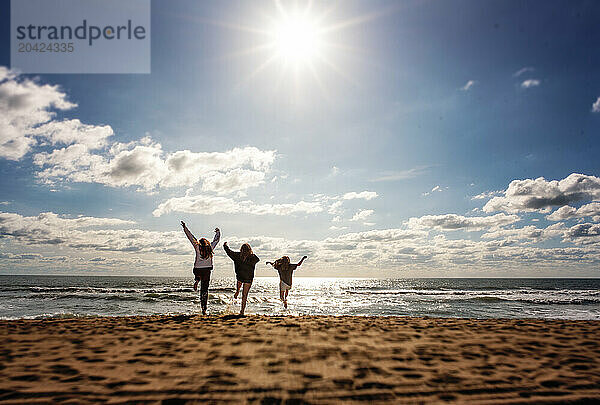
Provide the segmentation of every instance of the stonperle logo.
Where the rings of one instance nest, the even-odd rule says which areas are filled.
[[[16,27],[16,39],[21,40],[50,41],[61,41],[77,39],[82,40],[87,40],[90,47],[94,42],[100,39],[111,40],[120,40],[124,39],[129,40],[135,39],[142,40],[146,38],[146,28],[141,25],[134,25],[131,19],[124,25],[117,25],[113,26],[109,25],[102,27],[90,24],[85,18],[81,25],[74,27],[67,25],[58,26],[48,25],[36,25],[30,24],[24,27],[23,25]]]
[[[145,74],[150,73],[150,22],[151,0],[11,0],[11,67],[25,73],[130,73]]]

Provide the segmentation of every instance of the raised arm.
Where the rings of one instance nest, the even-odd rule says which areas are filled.
[[[228,242],[224,242],[223,247],[226,253],[232,260],[236,260],[237,258],[235,254],[239,252],[233,252],[229,247],[227,243]]]
[[[196,245],[197,241],[194,236],[189,230],[186,225],[182,220],[181,223],[185,234],[192,244],[194,246]]]
[[[211,242],[211,246],[213,249],[214,250],[216,246],[219,242],[220,238],[220,232],[219,228],[215,228],[215,235],[213,241]]]
[[[301,266],[303,262],[307,257],[308,256],[303,256],[301,260],[298,262],[296,266]]]

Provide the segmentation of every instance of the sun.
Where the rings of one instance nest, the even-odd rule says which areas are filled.
[[[268,9],[255,9],[256,13],[252,18],[245,18],[249,23],[242,24],[226,21],[211,21],[209,23],[244,34],[236,37],[247,45],[224,55],[224,59],[239,58],[239,63],[252,69],[235,87],[241,88],[247,86],[260,76],[267,77],[266,84],[277,93],[292,94],[292,97],[301,98],[305,94],[314,95],[315,83],[322,95],[328,98],[329,89],[337,83],[334,79],[340,79],[354,87],[358,83],[353,77],[353,70],[356,64],[364,62],[365,51],[357,49],[346,41],[345,32],[387,13],[387,9],[366,14],[348,14],[340,2],[316,2],[312,0],[296,0],[292,1],[272,0],[274,8]]]
[[[321,35],[322,30],[319,26],[316,19],[305,13],[295,12],[297,13],[288,14],[281,16],[281,20],[276,22],[272,30],[272,47],[276,56],[285,64],[300,67],[312,64],[320,57],[323,46],[323,39]]]

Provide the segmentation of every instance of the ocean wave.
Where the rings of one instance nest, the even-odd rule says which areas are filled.
[[[533,304],[544,305],[596,305],[600,304],[600,299],[586,298],[564,298],[558,299],[536,298],[505,297],[488,296],[481,297],[474,297],[459,301],[470,302],[513,302]]]
[[[442,316],[465,317],[530,317],[576,319],[600,319],[600,281],[596,280],[469,280],[372,280],[328,279],[324,281],[296,278],[290,298],[290,309],[306,314]],[[192,281],[188,279],[129,277],[82,278],[70,277],[20,277],[17,284],[10,284],[14,278],[0,278],[4,283],[0,288],[0,319],[67,317],[92,316],[96,313],[106,316],[165,314],[175,311],[200,312],[200,293],[192,291]],[[282,310],[276,279],[257,278],[250,291],[248,313],[280,314]],[[214,314],[226,311],[238,313],[241,299],[233,299],[235,280],[214,278],[209,289],[209,312]]]

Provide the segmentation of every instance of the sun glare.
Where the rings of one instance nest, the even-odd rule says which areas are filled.
[[[280,58],[287,64],[291,64],[297,67],[304,65],[311,64],[319,54],[322,44],[320,36],[320,30],[316,22],[309,17],[311,16],[297,14],[283,17],[275,26],[273,30],[273,44],[276,55]]]
[[[306,86],[311,81],[317,85],[323,95],[328,96],[328,86],[331,81],[324,78],[332,78],[331,74],[353,85],[357,83],[352,77],[352,68],[348,64],[360,62],[358,53],[344,41],[343,31],[367,22],[378,16],[381,12],[341,18],[341,3],[316,3],[312,0],[297,0],[293,2],[285,2],[278,0],[272,0],[276,8],[259,12],[260,18],[250,25],[239,25],[234,23],[215,21],[215,24],[247,34],[249,47],[230,53],[226,57],[251,57],[258,64],[239,86],[244,86],[263,73],[269,76],[269,86],[276,91],[286,88],[293,88],[295,98],[299,96],[304,90],[313,95],[312,86]]]

